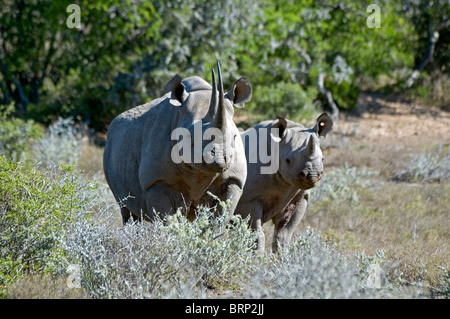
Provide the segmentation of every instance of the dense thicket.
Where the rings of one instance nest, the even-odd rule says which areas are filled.
[[[270,116],[279,114],[294,116],[304,108],[309,110],[314,101],[328,102],[317,87],[319,76],[323,75],[325,88],[331,92],[338,107],[342,109],[353,109],[359,90],[373,87],[383,79],[391,79],[383,84],[404,83],[416,68],[429,75],[433,82],[449,71],[449,25],[450,7],[447,0],[433,1],[406,0],[402,1],[384,0],[375,1],[379,9],[380,28],[371,27],[378,10],[368,8],[374,1],[322,0],[281,1],[231,0],[198,1],[88,0],[2,0],[0,7],[0,105],[15,104],[16,114],[47,123],[59,116],[74,116],[101,130],[120,112],[159,96],[166,83],[175,72],[184,76],[199,75],[210,81],[209,71],[217,59],[222,63],[226,85],[238,76],[245,75],[251,80],[255,92],[253,102],[247,106],[253,112],[259,112]],[[78,4],[80,9],[80,28],[70,27],[75,18],[73,9],[68,10],[69,4]],[[434,43],[430,37],[437,31],[440,35]]]

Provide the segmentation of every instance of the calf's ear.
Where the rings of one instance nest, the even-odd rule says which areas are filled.
[[[177,74],[166,84],[165,89],[165,94],[171,92],[170,104],[174,105],[179,106],[187,99],[189,95],[186,90],[184,85],[182,83],[182,77],[178,74]]]
[[[333,130],[333,121],[331,117],[326,113],[322,113],[317,119],[316,124],[313,129],[318,136],[321,136],[325,138],[327,134],[332,132]]]
[[[240,108],[244,107],[244,103],[250,102],[252,97],[252,88],[250,82],[244,77],[242,77],[236,81],[232,89],[225,94],[225,97],[232,101],[235,107]]]
[[[286,119],[280,116],[272,125],[270,134],[273,139],[277,142],[280,142],[286,135],[286,131],[288,124]]]

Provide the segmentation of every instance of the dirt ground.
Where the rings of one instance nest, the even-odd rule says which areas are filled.
[[[389,146],[395,145],[412,146],[435,144],[449,145],[450,141],[450,113],[431,107],[422,105],[412,102],[403,101],[396,97],[392,96],[385,96],[379,93],[364,93],[359,96],[356,113],[348,114],[342,114],[340,120],[336,123],[334,132],[337,134],[344,134],[350,139],[356,142],[363,140],[365,144],[369,144]]]

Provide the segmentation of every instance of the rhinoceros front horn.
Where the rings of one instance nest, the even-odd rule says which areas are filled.
[[[224,97],[224,93],[223,84],[220,66],[219,62],[217,62],[218,76],[218,88],[219,92],[218,105],[216,114],[214,127],[218,128],[222,131],[224,131],[225,125],[226,113],[225,115]],[[215,91],[214,89],[213,87],[213,91]],[[215,81],[212,82],[215,83]]]
[[[309,143],[308,141],[307,147],[307,151],[310,156],[314,155],[316,151],[316,149],[317,141],[312,137],[314,136],[310,136]]]

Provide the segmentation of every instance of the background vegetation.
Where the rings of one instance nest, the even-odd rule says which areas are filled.
[[[216,1],[144,1],[138,0],[120,1],[110,0],[88,1],[3,0],[0,10],[0,105],[15,104],[17,115],[48,124],[59,116],[71,116],[97,130],[104,130],[112,119],[120,112],[160,96],[166,82],[177,72],[184,76],[199,75],[210,81],[210,69],[218,59],[222,63],[226,85],[230,86],[237,77],[244,75],[252,82],[255,92],[253,102],[248,105],[248,110],[255,114],[297,116],[300,112],[298,104],[308,109],[315,102],[328,103],[317,87],[319,74],[324,74],[324,85],[332,94],[340,109],[354,109],[359,90],[383,87],[390,90],[401,89],[414,69],[422,69],[420,81],[411,86],[412,92],[424,98],[432,98],[442,106],[448,106],[450,55],[448,48],[450,36],[450,7],[446,0],[429,2],[420,0],[376,1],[380,9],[380,28],[369,28],[367,22],[373,12],[366,9],[372,1],[305,0],[299,1],[242,1],[238,0]],[[73,3],[80,5],[81,28],[69,28],[66,23],[72,11],[67,12],[68,5]],[[439,36],[431,48],[431,36],[435,31]]]
[[[190,224],[179,213],[168,220],[122,227],[120,215],[102,174],[102,148],[95,144],[95,136],[105,132],[110,121],[122,111],[160,96],[167,81],[177,72],[183,76],[198,75],[210,81],[210,70],[217,60],[221,62],[226,87],[230,87],[237,77],[245,76],[251,81],[254,91],[253,100],[236,114],[243,127],[279,115],[306,122],[323,110],[332,111],[330,102],[319,88],[320,78],[341,112],[353,111],[361,92],[375,91],[400,93],[404,97],[449,110],[450,100],[450,6],[447,1],[391,0],[369,1],[308,0],[294,1],[225,1],[57,0],[2,0],[0,7],[0,298],[141,298],[196,297],[303,298],[367,298],[450,297],[450,258],[447,198],[450,191],[449,144],[410,148],[404,154],[385,148],[372,149],[356,139],[349,145],[350,131],[332,138],[330,144],[324,144],[327,170],[321,185],[313,190],[310,208],[293,243],[279,254],[254,255],[254,235],[244,219],[224,215],[214,219],[211,214],[228,204],[218,201],[215,208],[200,207],[200,217]],[[67,6],[74,3],[81,8],[81,29],[69,28]],[[372,2],[380,6],[381,28],[369,28],[367,8]],[[367,282],[374,264],[381,268],[381,288],[373,289]],[[81,288],[70,288],[73,265],[77,266]]]

